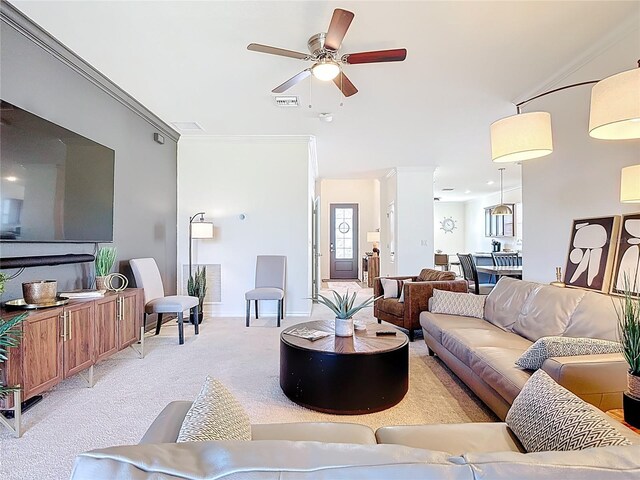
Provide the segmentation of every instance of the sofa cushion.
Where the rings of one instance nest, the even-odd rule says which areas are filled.
[[[429,450],[445,451],[454,455],[461,455],[466,452],[525,451],[518,440],[505,423],[488,423],[437,424],[392,426],[381,427],[376,430],[375,436],[380,444],[397,444],[415,448],[423,448]]]
[[[386,299],[384,298],[376,301],[376,305],[379,310],[386,313],[402,318],[404,314],[404,303],[400,303],[397,298],[390,298]]]
[[[477,375],[488,385],[496,391],[507,403],[511,404],[529,379],[531,373],[516,367],[515,362],[524,350],[522,347],[510,348],[485,346],[487,347],[478,347],[471,352],[470,363],[469,367]]]
[[[484,325],[479,328],[447,329],[442,333],[442,345],[460,360],[468,366],[470,366],[471,353],[477,348],[482,347],[499,347],[511,349],[518,349],[522,354],[531,344],[531,342],[510,332],[505,332],[483,320]]]
[[[570,319],[585,294],[584,290],[541,285],[530,293],[517,320],[512,328],[513,331],[533,341],[546,336],[555,336],[562,335],[566,329]]]
[[[517,320],[528,297],[540,285],[536,283],[519,280],[512,278],[503,276],[499,280],[486,299],[484,314],[486,320],[503,329],[510,329]]]
[[[438,343],[442,343],[442,334],[443,330],[447,330],[453,328],[457,329],[470,328],[485,328],[489,330],[497,330],[497,328],[485,321],[475,318],[455,315],[439,314],[435,314],[431,312],[422,312],[420,315],[420,323],[424,331],[434,338]]]
[[[455,280],[456,276],[454,272],[448,271],[443,271],[426,268],[421,270],[421,271],[417,278],[417,281],[446,281]]]
[[[615,353],[621,351],[621,345],[617,342],[599,339],[566,337],[553,336],[551,337],[542,337],[529,347],[516,362],[519,367],[527,369],[534,370],[541,368],[545,360],[549,358],[570,356],[600,354]]]
[[[176,442],[210,441],[215,440],[251,440],[251,429],[249,419],[244,409],[222,383],[207,375],[204,385],[186,415]]]
[[[619,299],[606,295],[587,291],[582,299],[579,303],[570,319],[566,329],[563,334],[564,336],[597,338],[605,340],[618,341],[617,333],[618,319],[614,303]]]
[[[300,422],[296,423],[256,424],[251,426],[251,430],[252,440],[278,440],[301,441],[311,441],[331,443],[376,444],[376,438],[373,431],[370,427],[364,425],[352,423],[322,422]]]
[[[610,446],[631,445],[631,442],[599,414],[595,408],[558,384],[543,370],[538,370],[531,377],[513,403],[506,417],[506,422],[528,452],[580,450],[584,449]]]
[[[430,310],[434,313],[450,314],[478,318],[483,319],[485,296],[480,296],[468,293],[463,293],[434,289],[433,294],[429,304]]]

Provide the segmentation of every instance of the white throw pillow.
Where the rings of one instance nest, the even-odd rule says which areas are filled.
[[[438,313],[456,315],[479,318],[483,318],[486,296],[481,296],[468,293],[453,292],[449,291],[434,289],[431,304],[431,313]]]
[[[505,421],[528,452],[553,451],[568,451],[599,447],[622,445],[631,445],[630,441],[626,438],[593,407],[557,383],[544,370],[537,370],[526,383],[520,393],[515,399],[506,417]]]
[[[228,390],[217,380],[208,375],[202,388],[185,417],[176,442],[199,441],[232,440],[251,440],[251,430],[249,418],[242,406]]]
[[[402,280],[393,279],[387,278],[381,278],[381,280],[383,291],[383,295],[384,299],[392,298],[399,299],[403,291],[403,286],[406,281],[411,281],[410,279]]]
[[[399,304],[400,303],[404,303],[405,299],[405,288],[407,283],[411,283],[414,282],[410,279],[408,279],[403,281],[402,290],[400,296],[398,299]]]
[[[582,355],[616,353],[621,351],[621,346],[618,342],[596,339],[553,336],[540,338],[527,349],[515,363],[521,368],[535,370],[541,368],[545,360],[552,357],[573,356]]]

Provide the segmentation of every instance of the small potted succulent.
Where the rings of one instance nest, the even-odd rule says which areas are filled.
[[[196,269],[195,275],[190,275],[187,284],[187,292],[189,296],[198,297],[199,301],[198,323],[201,323],[203,319],[203,304],[206,293],[207,286],[206,285],[206,266],[198,267]],[[190,317],[191,323],[195,324],[196,319],[192,310]]]
[[[623,404],[625,421],[636,428],[640,428],[640,298],[630,286],[629,278],[625,275],[624,281],[623,296],[619,309],[616,309],[619,322],[618,328],[619,338],[622,348],[622,352],[629,366],[627,377],[628,385],[628,391],[623,393]]]
[[[107,290],[106,279],[112,269],[116,259],[117,251],[116,247],[103,247],[98,250],[95,260],[95,282],[97,290]]]
[[[353,315],[359,311],[369,306],[374,303],[376,299],[372,296],[356,306],[354,305],[357,294],[355,291],[350,297],[348,290],[344,295],[341,295],[332,289],[334,299],[332,299],[318,293],[318,302],[330,308],[335,314],[335,335],[346,337],[352,336],[354,331]]]

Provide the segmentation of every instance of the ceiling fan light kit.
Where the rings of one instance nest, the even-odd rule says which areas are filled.
[[[342,71],[342,65],[404,61],[407,53],[406,49],[397,49],[355,53],[338,56],[338,51],[354,17],[354,13],[341,9],[335,9],[327,32],[315,34],[308,40],[307,44],[310,54],[260,44],[252,43],[247,46],[247,50],[315,62],[311,67],[302,71],[271,91],[275,93],[282,93],[312,75],[322,81],[333,81],[345,97],[351,96],[359,91]]]

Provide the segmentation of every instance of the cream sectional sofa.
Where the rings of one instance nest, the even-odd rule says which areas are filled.
[[[165,479],[266,479],[281,480],[370,478],[374,479],[503,480],[556,480],[560,478],[572,480],[630,480],[640,478],[640,437],[614,420],[607,420],[632,442],[632,446],[596,448],[573,452],[522,453],[522,447],[505,423],[480,423],[381,427],[375,433],[367,426],[348,423],[304,423],[252,425],[252,441],[231,441],[175,443],[183,420],[192,402],[171,402],[152,424],[139,445],[114,447],[83,453],[77,457],[71,480]]]
[[[429,312],[424,312],[419,316],[425,340],[431,354],[435,354],[487,404],[503,420],[510,406],[532,373],[516,366],[515,362],[534,341],[545,336],[585,337],[612,340],[617,338],[617,316],[611,297],[584,290],[557,287],[503,277],[486,299],[483,319]],[[558,383],[588,402],[604,411],[622,406],[622,393],[625,389],[627,365],[622,355],[616,353],[552,358],[545,360],[542,368]]]

